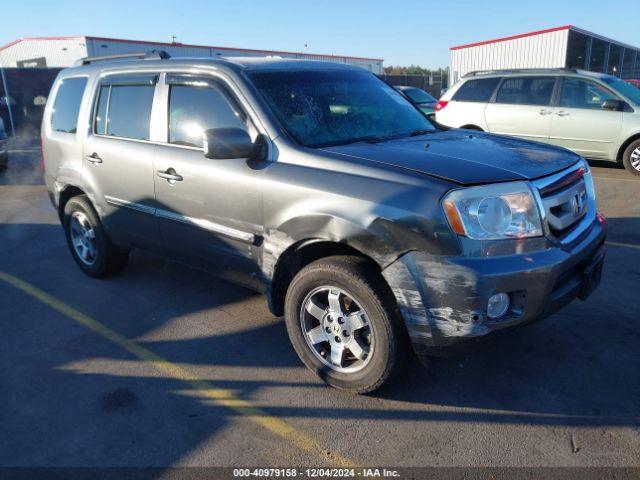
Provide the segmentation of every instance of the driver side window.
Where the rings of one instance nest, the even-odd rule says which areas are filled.
[[[169,76],[167,80],[169,84],[169,99],[168,142],[171,144],[202,148],[204,132],[209,129],[220,128],[238,128],[248,131],[250,135],[254,137],[253,129],[247,116],[223,86],[212,80],[183,76]]]
[[[603,101],[610,100],[619,100],[614,94],[604,87],[598,84],[576,78],[564,78],[561,91],[560,102],[560,107],[591,109],[601,109]]]

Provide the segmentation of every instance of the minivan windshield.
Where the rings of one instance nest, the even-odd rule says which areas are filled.
[[[640,89],[618,78],[612,78],[605,78],[604,81],[609,84],[610,87],[627,98],[633,102],[640,107]]]
[[[253,71],[249,76],[283,127],[294,140],[304,146],[316,148],[368,141],[373,143],[391,139],[432,132],[436,129],[414,106],[399,93],[368,71],[334,69],[310,70],[292,71]]]

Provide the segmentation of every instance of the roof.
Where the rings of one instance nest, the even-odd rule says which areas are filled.
[[[509,41],[518,39],[550,33],[558,31],[571,30],[590,36],[629,48],[636,49],[638,48],[594,33],[584,30],[572,25],[566,25],[562,26],[556,27],[519,34],[493,39],[466,44],[450,47],[450,50],[456,50],[468,48],[490,44]]]
[[[501,69],[472,71],[467,73],[461,78],[492,77],[518,76],[547,75],[582,75],[600,79],[613,78],[618,78],[608,74],[580,69],[560,68],[532,68],[510,69]]]
[[[251,49],[232,47],[177,43],[159,42],[153,41],[129,39],[89,36],[54,36],[52,37],[25,37],[18,39],[0,47],[0,51],[10,47],[23,41],[55,41],[79,39],[83,39],[99,41],[125,43],[135,43],[145,45],[151,45],[172,47],[199,48],[234,51],[240,53],[252,53],[268,55],[302,55],[308,58],[327,58],[368,61],[383,62],[383,58],[375,58],[327,54],[300,52],[283,51],[275,50]]]
[[[160,67],[172,66],[185,67],[214,65],[227,68],[237,72],[242,71],[279,71],[328,70],[367,71],[356,65],[307,59],[296,59],[277,57],[207,57],[173,57],[165,59],[153,58],[124,58],[114,57],[84,64],[79,64],[64,70],[65,75],[72,75],[80,69],[87,72],[92,72],[108,70],[114,72],[119,70],[143,67],[153,69]]]

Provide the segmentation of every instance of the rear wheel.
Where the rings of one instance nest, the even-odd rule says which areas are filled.
[[[406,333],[392,296],[377,271],[365,261],[357,257],[337,256],[317,261],[302,269],[295,277],[287,293],[285,304],[285,317],[289,336],[296,351],[305,365],[320,376],[325,382],[334,387],[358,393],[371,392],[385,384],[400,372],[411,350]]]
[[[128,259],[128,252],[120,249],[113,245],[106,233],[98,216],[90,202],[84,194],[70,199],[65,206],[63,224],[68,245],[74,259],[80,268],[88,275],[94,277],[105,277],[117,273],[123,269]]]
[[[626,169],[631,173],[636,176],[640,176],[640,139],[639,139],[632,142],[625,150],[623,157],[623,164]]]

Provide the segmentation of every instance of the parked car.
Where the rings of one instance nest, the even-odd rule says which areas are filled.
[[[626,82],[636,87],[636,88],[640,89],[640,80],[634,79],[627,79]]]
[[[6,170],[8,163],[8,137],[4,125],[2,118],[0,118],[0,172]]]
[[[62,223],[70,251],[78,266],[90,277],[105,277],[124,269],[130,249],[142,249],[208,271],[265,293],[272,313],[284,317],[291,343],[304,363],[331,386],[356,392],[371,392],[395,376],[413,350],[420,355],[450,353],[457,345],[547,317],[577,297],[584,300],[598,284],[604,257],[605,223],[597,214],[594,187],[588,165],[578,155],[553,146],[460,130],[438,130],[399,93],[368,71],[341,64],[283,59],[171,59],[150,55],[137,59],[110,61],[85,59],[83,65],[60,72],[45,110],[42,132],[46,185]]]
[[[400,92],[414,105],[427,115],[435,113],[435,107],[437,100],[427,92],[417,87],[405,86],[394,86]]]
[[[444,95],[436,106],[436,119],[439,124],[515,136],[568,148],[586,158],[619,162],[633,175],[640,175],[640,91],[628,83],[614,76],[578,70],[558,69],[543,70],[526,70],[498,71],[467,75]]]

